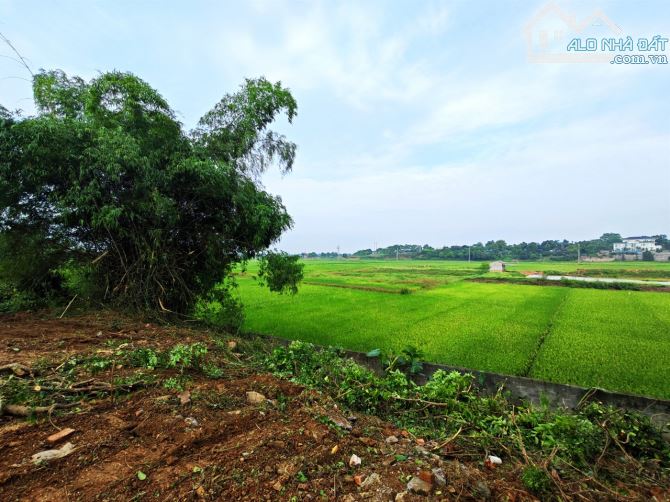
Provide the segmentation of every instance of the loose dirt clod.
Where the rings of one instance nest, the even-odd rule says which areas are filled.
[[[262,403],[266,401],[266,397],[264,395],[254,391],[247,391],[246,394],[247,401],[251,404],[258,404]]]
[[[378,473],[373,473],[368,476],[365,479],[360,485],[362,490],[369,490],[375,487],[381,483],[381,478]]]

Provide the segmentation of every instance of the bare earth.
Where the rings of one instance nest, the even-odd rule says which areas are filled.
[[[450,452],[433,443],[423,441],[376,418],[362,415],[347,419],[329,398],[265,374],[255,374],[239,355],[239,361],[227,364],[223,378],[213,379],[194,374],[185,396],[157,385],[125,394],[81,402],[78,408],[32,420],[0,415],[0,501],[150,500],[381,500],[535,500],[518,482],[519,466],[505,464],[493,470],[483,465],[484,452]],[[197,341],[212,342],[211,333],[184,328],[160,327],[107,312],[58,320],[49,314],[0,316],[0,366],[17,361],[28,366],[47,361],[55,364],[77,354],[107,353],[110,339],[137,346],[165,347]],[[67,456],[38,465],[31,463],[32,454],[58,447],[70,441],[76,450]],[[408,479],[415,475],[427,478],[434,484],[429,497],[406,493]],[[52,444],[46,438],[66,427],[76,432]],[[256,391],[272,401],[250,404],[246,392]],[[112,382],[113,373],[121,374],[127,369],[116,367],[95,377]],[[434,468],[442,469],[447,483],[442,484],[430,474]],[[363,459],[359,467],[348,467],[352,453]],[[352,424],[351,432],[331,423]],[[386,437],[396,436],[399,442],[387,444]],[[633,497],[648,500],[650,492]]]

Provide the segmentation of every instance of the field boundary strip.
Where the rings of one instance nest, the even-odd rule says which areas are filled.
[[[303,281],[303,285],[318,286],[329,287],[345,289],[349,289],[365,291],[392,294],[400,294],[400,289],[394,289],[368,286],[364,286],[352,284],[340,284],[323,282],[309,281]]]
[[[670,286],[659,285],[651,283],[647,284],[641,282],[637,283],[633,283],[625,281],[621,282],[603,282],[597,281],[591,282],[572,279],[552,280],[537,278],[503,277],[498,278],[490,277],[475,277],[471,278],[465,278],[464,281],[477,283],[506,284],[543,287],[560,287],[576,289],[590,289],[624,291],[647,292],[670,293]]]
[[[550,317],[545,328],[541,334],[534,349],[529,358],[524,368],[520,374],[520,376],[525,377],[529,376],[549,335],[551,334],[557,319],[562,312],[569,296],[571,295],[571,289],[567,288],[566,287],[565,292]]]

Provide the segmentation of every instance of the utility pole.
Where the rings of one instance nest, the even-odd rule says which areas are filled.
[[[396,249],[396,260],[399,260],[399,249]]]
[[[580,263],[581,256],[580,247],[580,243],[578,243],[578,251],[577,262]]]
[[[468,262],[471,262],[471,246],[468,246]]]
[[[340,256],[340,246],[338,243],[337,248],[337,258],[341,257]]]

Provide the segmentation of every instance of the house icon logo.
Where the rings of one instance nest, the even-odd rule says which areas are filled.
[[[579,23],[575,15],[568,13],[552,2],[547,4],[536,13],[524,27],[528,61],[532,63],[609,63],[612,57],[606,53],[598,52],[568,52],[566,48],[569,42],[576,37],[601,39],[605,37],[620,37],[624,31],[599,9],[595,10]]]

